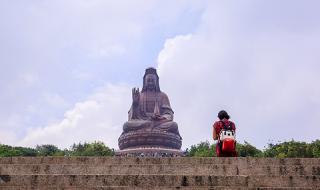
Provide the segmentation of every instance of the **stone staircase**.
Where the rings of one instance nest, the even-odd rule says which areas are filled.
[[[289,189],[320,189],[320,159],[307,159],[295,158],[287,159],[265,158],[189,158],[185,157],[167,158],[135,158],[113,157],[13,157],[11,158],[0,158],[0,190],[29,190],[33,189],[46,190],[44,189],[55,190],[59,189],[72,190],[78,189],[85,190],[105,190],[110,189],[120,190],[151,189],[155,190],[174,189],[189,190],[194,189],[235,190],[252,189],[267,190],[276,189],[280,190]]]

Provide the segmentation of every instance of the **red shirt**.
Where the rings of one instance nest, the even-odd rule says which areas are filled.
[[[224,120],[216,121],[213,126],[213,127],[215,130],[219,140],[220,136],[220,133],[221,131],[224,127],[223,123],[225,123],[226,127],[227,126],[231,125],[232,130],[236,131],[234,130],[236,130],[235,124],[233,122],[226,119],[222,119]]]

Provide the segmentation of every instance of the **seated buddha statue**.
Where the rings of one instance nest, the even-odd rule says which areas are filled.
[[[181,143],[181,136],[180,136],[177,123],[173,121],[173,117],[174,113],[171,108],[170,103],[168,97],[165,93],[160,91],[159,78],[157,74],[156,69],[152,68],[147,68],[144,75],[143,80],[143,87],[140,93],[139,88],[132,88],[132,104],[130,109],[128,113],[128,120],[123,126],[123,132],[121,136],[123,136],[126,134],[134,132],[142,132],[145,134],[149,132],[151,133],[154,132],[173,134],[178,137]]]

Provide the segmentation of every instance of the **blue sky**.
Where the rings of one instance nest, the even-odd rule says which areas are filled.
[[[158,68],[161,88],[169,96],[183,140],[183,148],[199,142],[211,139],[211,125],[216,119],[217,112],[221,109],[226,109],[237,124],[239,141],[246,140],[262,149],[268,142],[275,142],[293,139],[307,141],[316,140],[319,136],[320,99],[319,76],[320,23],[319,2],[314,0],[300,1],[256,1],[252,0],[236,1],[158,1],[154,0],[124,1],[82,0],[58,1],[25,1],[5,0],[0,2],[0,61],[1,67],[0,94],[0,142],[4,144],[31,146],[39,144],[54,144],[60,147],[69,147],[73,142],[101,140],[113,148],[117,148],[117,139],[121,133],[122,125],[127,119],[127,112],[131,103],[131,87],[141,87],[144,68],[151,66]]]

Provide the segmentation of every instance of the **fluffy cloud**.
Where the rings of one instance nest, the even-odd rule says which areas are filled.
[[[320,116],[320,89],[316,85],[320,80],[318,73],[319,69],[320,29],[318,7],[318,1],[301,2],[297,1],[235,1],[227,2],[211,1],[207,4],[202,1],[198,3],[186,1],[140,1],[121,3],[100,0],[88,1],[70,1],[12,3],[2,2],[0,23],[3,29],[0,34],[0,60],[2,68],[0,86],[2,90],[0,116],[1,143],[28,146],[39,144],[55,144],[61,147],[69,147],[73,142],[101,140],[113,148],[117,148],[117,140],[122,130],[122,125],[127,119],[127,112],[131,103],[130,89],[138,80],[141,87],[142,70],[154,59],[153,55],[158,54],[158,65],[161,89],[168,94],[182,135],[184,148],[206,139],[211,139],[212,125],[219,110],[226,109],[238,126],[238,140],[247,140],[261,148],[270,140],[287,140],[291,138],[308,141],[318,138],[319,129],[317,120]],[[168,37],[160,54],[156,46]],[[92,91],[106,82],[110,83],[94,92]],[[127,81],[122,85],[115,85],[119,82]]]
[[[31,0],[27,2],[15,1],[0,1],[0,64],[1,68],[0,73],[1,78],[0,83],[1,94],[0,99],[0,127],[1,143],[14,145],[18,143],[22,145],[40,144],[46,142],[59,143],[59,145],[68,146],[70,141],[62,142],[63,136],[59,138],[52,134],[56,131],[63,131],[71,125],[75,128],[82,126],[83,120],[70,119],[85,108],[94,112],[101,108],[101,112],[106,113],[101,107],[97,107],[91,102],[82,101],[96,89],[107,83],[114,84],[125,83],[131,86],[141,79],[141,74],[145,67],[155,65],[155,58],[166,38],[190,29],[200,19],[203,2],[158,0],[116,1],[95,0],[45,1]],[[118,134],[114,135],[108,134],[95,136],[96,132],[79,133],[77,139],[95,140],[99,139],[117,139]],[[107,114],[113,121],[121,116],[126,117],[126,111],[115,116],[111,113]],[[72,114],[63,114],[68,110],[79,110]],[[115,108],[106,109],[118,109],[119,105],[109,103]],[[114,124],[106,121],[111,129]],[[120,108],[128,109],[129,104]],[[117,122],[121,123],[126,121],[122,119]],[[115,145],[117,141],[111,142],[110,144]],[[85,115],[89,115],[90,111],[86,111]],[[89,118],[84,117],[89,124]],[[109,92],[105,91],[107,97]]]
[[[104,142],[109,146],[117,148],[117,140],[122,131],[122,124],[126,121],[127,117],[126,114],[130,105],[130,89],[125,85],[115,85],[109,84],[105,87],[100,89],[93,95],[87,98],[85,101],[77,103],[73,108],[66,112],[62,121],[50,124],[44,127],[35,128],[31,128],[27,134],[18,144],[28,146],[34,146],[38,144],[53,144],[66,149],[74,143],[81,142],[91,142],[95,140],[100,140]]]
[[[283,3],[277,4],[276,9],[270,1],[257,3],[243,4],[243,2],[235,2],[231,3],[215,2],[210,4],[204,13],[202,22],[197,31],[191,34],[181,35],[168,39],[158,57],[158,65],[161,81],[162,89],[167,92],[171,100],[177,121],[180,125],[180,130],[184,140],[184,147],[212,137],[212,126],[219,110],[224,109],[228,111],[238,127],[238,137],[240,141],[246,140],[261,148],[269,142],[274,142],[293,139],[308,141],[317,139],[320,131],[318,120],[320,112],[319,88],[316,84],[320,81],[318,73],[320,67],[318,63],[320,57],[317,51],[320,47],[320,24],[313,21],[320,16],[313,7],[315,4],[292,3],[290,9]],[[296,15],[298,9],[300,14]]]

